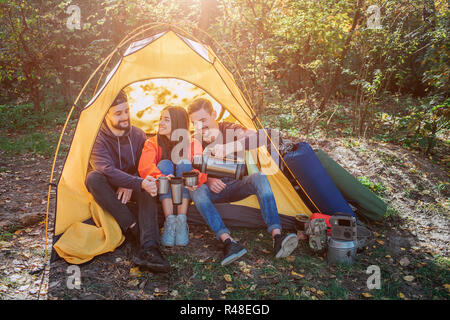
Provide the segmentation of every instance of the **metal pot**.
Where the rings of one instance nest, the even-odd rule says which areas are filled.
[[[328,245],[327,258],[329,264],[337,264],[342,263],[352,265],[354,261],[356,254],[357,246],[355,241],[350,241],[340,240],[334,239],[330,237],[328,241]]]

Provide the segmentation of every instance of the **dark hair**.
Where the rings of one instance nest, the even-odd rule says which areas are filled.
[[[161,111],[161,115],[166,109],[169,113],[171,121],[171,133],[177,129],[182,129],[189,130],[189,122],[188,115],[185,109],[181,107],[177,106],[167,106]],[[166,136],[163,136],[158,133],[157,138],[158,145],[162,147],[162,153],[161,160],[167,159],[171,160],[171,153],[174,146],[180,142],[178,141],[173,141],[169,140]]]
[[[127,96],[126,94],[122,89],[118,94],[115,99],[111,105],[111,107],[115,106],[122,103],[127,102]]]
[[[205,110],[211,115],[214,110],[212,104],[208,99],[203,98],[199,98],[195,100],[188,106],[188,113],[189,115],[200,110],[200,109],[204,109]]]

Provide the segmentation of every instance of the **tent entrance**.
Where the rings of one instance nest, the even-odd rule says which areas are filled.
[[[199,87],[189,82],[180,79],[170,78],[159,78],[146,80],[136,82],[125,87],[124,90],[128,97],[128,102],[130,109],[131,124],[145,131],[149,135],[156,134],[160,117],[161,110],[165,107],[170,105],[179,106],[187,109],[189,104],[194,100],[198,98],[205,98],[211,101],[218,116],[217,120],[235,122],[235,118],[219,103],[209,94]]]

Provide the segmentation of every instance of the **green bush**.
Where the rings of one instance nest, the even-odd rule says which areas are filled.
[[[10,132],[25,131],[30,132],[30,130],[38,128],[54,128],[55,126],[64,124],[67,114],[67,110],[59,105],[44,108],[40,113],[34,113],[33,106],[30,102],[26,104],[16,105],[0,105],[0,123],[2,123],[2,130],[6,130]]]
[[[390,132],[379,136],[380,139],[387,142],[394,141],[406,147],[410,147],[421,151],[426,154],[431,154],[437,143],[439,135],[443,132],[450,129],[450,98],[445,99],[440,96],[433,96],[424,99],[421,103],[410,105],[405,108],[406,114],[401,116],[392,124]]]

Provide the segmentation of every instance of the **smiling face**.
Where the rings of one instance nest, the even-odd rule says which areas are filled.
[[[129,108],[127,102],[123,102],[110,108],[105,118],[107,126],[114,132],[115,131],[124,132],[130,128],[130,123]]]
[[[168,110],[164,110],[161,114],[159,125],[158,133],[161,135],[168,136],[166,137],[170,138],[171,130],[171,119],[170,114]]]
[[[202,108],[190,114],[190,119],[194,125],[194,127],[196,134],[201,134],[203,140],[210,141],[213,135],[212,132],[216,129],[218,128],[218,124],[216,121],[217,115],[216,111],[212,111],[210,114],[206,109]]]

